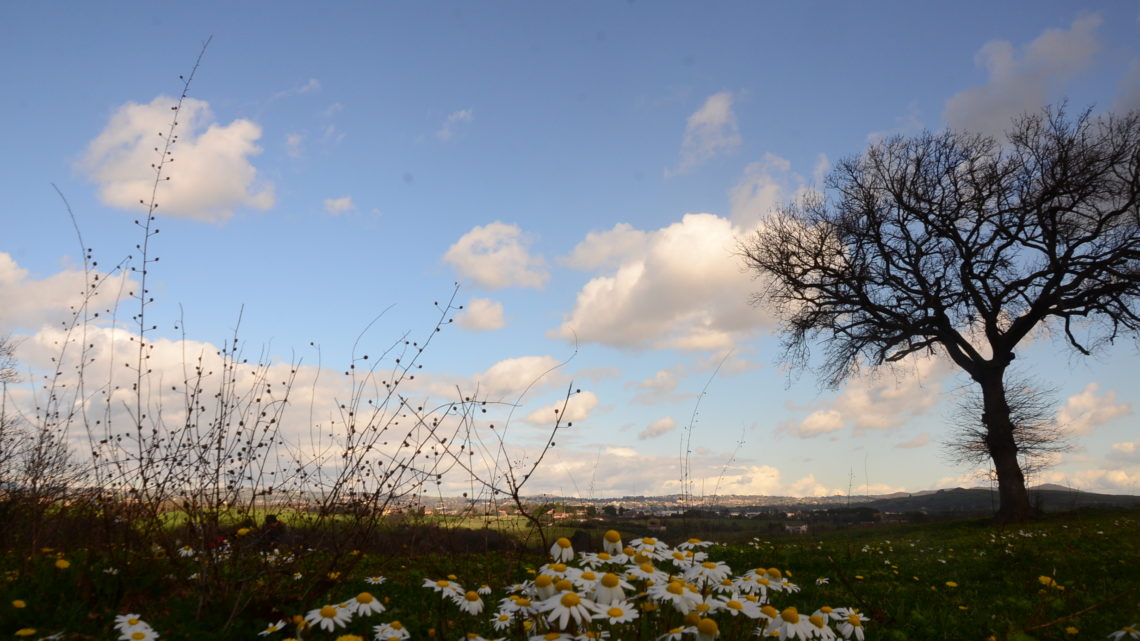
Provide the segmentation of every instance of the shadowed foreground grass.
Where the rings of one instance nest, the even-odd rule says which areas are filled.
[[[753,578],[719,592],[720,567],[732,577],[769,577],[768,596],[781,615],[797,607],[802,622],[823,606],[856,609],[865,622],[860,629],[841,629],[838,615],[827,629],[785,625],[777,631],[789,636],[798,634],[878,639],[1102,639],[1140,620],[1140,510],[1067,513],[1024,526],[1000,529],[985,521],[960,521],[768,539],[762,534],[744,543],[691,547],[687,559],[656,558],[645,539],[627,540],[643,557],[609,565],[579,550],[567,569],[551,564],[550,555],[526,550],[497,532],[405,526],[376,533],[373,544],[346,551],[310,547],[301,531],[272,536],[253,527],[237,527],[206,548],[138,543],[124,547],[83,545],[83,537],[63,537],[64,547],[4,551],[0,561],[0,635],[7,637],[75,639],[337,639],[349,633],[365,638],[409,635],[412,639],[511,638],[567,638],[540,613],[525,630],[522,614],[498,631],[493,622],[508,594],[535,596],[539,576],[565,577],[586,602],[589,580],[612,568],[628,582],[625,605],[632,620],[608,619],[603,608],[591,624],[568,625],[581,638],[656,639],[673,631],[681,638],[708,638],[708,630],[693,626],[667,602],[653,596],[653,584],[667,585],[665,574],[681,575],[711,603],[718,594],[723,598],[708,611],[722,639],[750,639],[758,621],[744,595],[757,593]],[[148,626],[146,635],[132,637],[130,623],[115,624],[116,615],[134,614]],[[701,552],[708,554],[710,579],[698,571]],[[658,550],[685,555],[685,546],[668,547],[658,544]],[[321,606],[329,606],[327,625],[321,625]],[[723,609],[734,597],[742,610]],[[764,575],[767,568],[780,568],[777,575]]]

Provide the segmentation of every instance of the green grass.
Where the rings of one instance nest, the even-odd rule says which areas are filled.
[[[528,579],[547,560],[537,552],[501,549],[470,554],[448,548],[447,540],[414,546],[415,529],[385,538],[383,544],[341,554],[328,550],[297,549],[266,559],[264,546],[236,533],[228,538],[229,556],[214,563],[179,555],[177,548],[7,550],[0,558],[0,638],[11,638],[20,629],[35,629],[32,639],[62,632],[61,639],[117,639],[111,623],[115,614],[138,613],[167,639],[254,639],[267,624],[369,591],[386,604],[387,612],[354,621],[348,631],[371,639],[374,624],[399,619],[416,639],[456,639],[470,631],[497,638],[488,621],[506,585]],[[820,536],[767,538],[764,533],[749,541],[711,548],[711,559],[725,561],[737,575],[756,567],[776,567],[789,572],[802,591],[774,599],[776,606],[796,605],[805,615],[821,605],[858,607],[869,619],[866,638],[902,640],[1100,639],[1140,619],[1140,510],[1058,514],[1024,526],[999,529],[987,521],[959,521],[835,532]],[[484,583],[495,589],[482,616],[465,615],[421,583],[450,576],[472,589]],[[657,611],[624,628],[626,637],[651,639],[664,632],[665,614]],[[750,638],[738,619],[725,622],[723,638]],[[302,633],[305,639],[334,639],[341,635],[312,630]],[[378,575],[388,577],[383,585],[367,585],[365,578]],[[434,537],[458,536],[454,531],[436,530]],[[649,629],[659,618],[662,629]],[[285,632],[267,638],[285,639]]]

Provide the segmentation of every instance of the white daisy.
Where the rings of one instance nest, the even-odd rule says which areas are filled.
[[[638,618],[639,614],[636,608],[627,601],[621,601],[606,605],[594,604],[593,608],[596,613],[593,618],[607,621],[611,624],[628,623]]]
[[[463,611],[469,614],[476,615],[481,613],[484,608],[484,603],[478,592],[473,590],[470,590],[454,598],[456,605]]]
[[[558,628],[565,630],[571,619],[577,624],[590,619],[590,614],[586,604],[578,594],[571,592],[565,592],[554,596],[542,602],[539,608],[548,613],[546,618],[549,624],[557,624]]]
[[[574,551],[571,543],[569,539],[565,537],[560,537],[555,542],[550,549],[550,554],[555,561],[565,563],[573,560],[574,556]]]
[[[306,614],[305,619],[312,627],[320,627],[328,631],[332,631],[347,624],[351,620],[352,614],[348,608],[343,608],[331,605],[326,605],[310,611]]]
[[[362,592],[348,602],[348,608],[354,615],[365,616],[371,614],[378,614],[384,612],[386,608],[371,594],[367,592]]]
[[[281,630],[286,626],[285,620],[279,620],[278,622],[269,624],[265,629],[259,632],[259,636],[268,636],[268,635]]]

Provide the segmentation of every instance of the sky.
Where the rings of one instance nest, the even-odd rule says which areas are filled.
[[[568,421],[526,491],[592,498],[678,493],[684,477],[698,496],[749,494],[810,496],[988,486],[988,470],[947,456],[955,404],[970,384],[942,354],[925,355],[825,390],[813,373],[783,365],[775,310],[751,303],[758,286],[736,251],[772,209],[820,186],[831,165],[886,137],[949,128],[999,135],[1014,116],[1067,100],[1071,111],[1140,109],[1140,5],[1134,1],[993,3],[505,2],[174,3],[4,3],[0,10],[3,233],[0,237],[0,332],[13,335],[25,384],[8,388],[11,404],[34,404],[37,377],[50,370],[60,326],[82,291],[84,246],[112,280],[115,265],[138,265],[138,202],[151,196],[153,151],[204,42],[210,38],[179,116],[178,143],[160,192],[147,279],[154,372],[173,381],[190,355],[213,353],[238,335],[249,359],[303,368],[287,433],[301,438],[313,421],[327,426],[344,395],[343,374],[366,353],[381,369],[395,365],[386,349],[398,341],[432,339],[406,392],[434,407],[469,394],[492,403],[480,429],[497,420],[521,458],[537,456],[569,389],[577,390],[562,413]],[[1074,446],[1029,481],[1102,492],[1140,494],[1138,343],[1126,338],[1088,358],[1042,330],[1018,351],[1019,370],[1053,392],[1057,418]],[[124,349],[137,303],[92,322],[104,354]],[[432,328],[452,295],[457,309],[439,333]],[[98,303],[112,310],[113,286]]]

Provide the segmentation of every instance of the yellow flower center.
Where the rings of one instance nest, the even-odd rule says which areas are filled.
[[[596,579],[596,575],[589,571],[584,571],[580,577],[584,580],[592,581]]]
[[[323,618],[335,618],[338,612],[335,606],[327,605],[322,607],[319,611],[319,616]]]
[[[611,573],[608,573],[603,576],[601,580],[601,584],[607,588],[615,588],[619,585],[620,581],[619,577],[615,574]]]
[[[553,579],[549,575],[541,574],[535,578],[534,584],[536,587],[543,588],[549,587],[553,583]]]
[[[743,605],[738,601],[734,600],[730,600],[726,602],[726,608],[734,610],[743,610]]]
[[[648,546],[655,546],[657,543],[656,539],[649,537],[647,537],[642,540],[642,544]]]
[[[404,627],[401,622],[397,621],[392,621],[394,622],[389,623],[389,627],[390,627],[397,630],[402,630]]]
[[[698,612],[702,612],[701,613],[709,611],[712,608],[708,604],[704,603],[697,603],[694,609]]]
[[[560,603],[565,607],[569,608],[577,606],[580,604],[580,599],[577,594],[570,592],[565,592],[560,599]]]
[[[765,577],[759,577],[755,579],[756,582],[764,586],[770,586],[771,582]]]
[[[357,595],[356,599],[358,603],[367,604],[372,602],[376,599],[369,593],[367,592],[363,592]]]
[[[761,608],[761,612],[770,619],[775,619],[779,614],[777,610],[773,606],[769,605],[765,605]]]
[[[773,567],[768,569],[767,573],[773,580],[778,580],[782,577],[781,573],[779,569]]]
[[[612,618],[616,618],[621,616],[626,613],[620,608],[616,607],[612,607],[607,610],[607,615]]]
[[[465,599],[469,602],[475,602],[480,601],[480,595],[475,591],[467,591],[465,595]]]
[[[700,539],[695,538],[691,538],[687,540],[689,544],[698,544],[702,542]]]
[[[718,632],[718,627],[714,619],[704,618],[706,619],[701,619],[697,626],[698,631],[705,636],[715,636]]]
[[[825,614],[831,614],[833,610],[830,606],[824,606],[820,608],[820,611],[824,613]]]
[[[849,614],[848,617],[848,621],[852,626],[857,627],[861,627],[861,621],[860,617],[856,614]]]
[[[683,594],[684,590],[683,584],[676,582],[672,582],[666,587],[666,591],[672,594],[679,595]]]
[[[642,562],[639,567],[643,572],[648,573],[653,573],[655,569],[651,562]]]
[[[443,579],[436,581],[436,585],[440,588],[444,588],[445,589],[449,587],[451,583],[447,580]]]
[[[12,601],[12,603],[13,608],[21,609],[26,607],[26,602],[22,600],[16,600]]]
[[[825,625],[824,620],[821,616],[817,615],[811,615],[809,618],[809,622],[817,628],[823,629]]]
[[[779,615],[783,620],[794,625],[799,622],[799,617],[797,609],[794,607],[788,607]]]
[[[676,551],[672,553],[672,557],[673,559],[682,561],[686,558],[684,553],[680,551]]]
[[[710,561],[706,561],[700,564],[703,568],[712,570],[717,568],[717,564],[714,562]]]
[[[561,548],[566,549],[571,548],[571,543],[569,539],[565,537],[561,537],[556,540],[556,545]]]
[[[607,553],[603,552],[597,554],[597,558],[600,560],[604,561],[608,561],[612,559],[611,555]]]
[[[132,618],[127,620],[127,622],[129,626],[135,626],[139,624],[140,623],[140,619],[136,618]]]
[[[567,568],[566,564],[557,563],[550,566],[552,570],[558,573],[562,573],[566,572]]]
[[[623,553],[627,556],[633,556],[637,553],[636,552],[631,546],[627,546],[623,548]]]
[[[141,631],[136,631],[131,634],[131,638],[135,641],[141,641],[146,638],[147,634]]]
[[[531,600],[524,598],[520,598],[515,601],[516,606],[520,608],[525,608],[531,606]]]
[[[561,634],[556,632],[550,632],[543,636],[548,641],[555,641],[561,637]]]
[[[620,533],[612,529],[605,532],[604,536],[605,540],[611,543],[616,543],[620,542],[621,538]]]
[[[570,581],[565,579],[560,579],[555,585],[555,589],[561,592],[573,590],[573,585]]]

